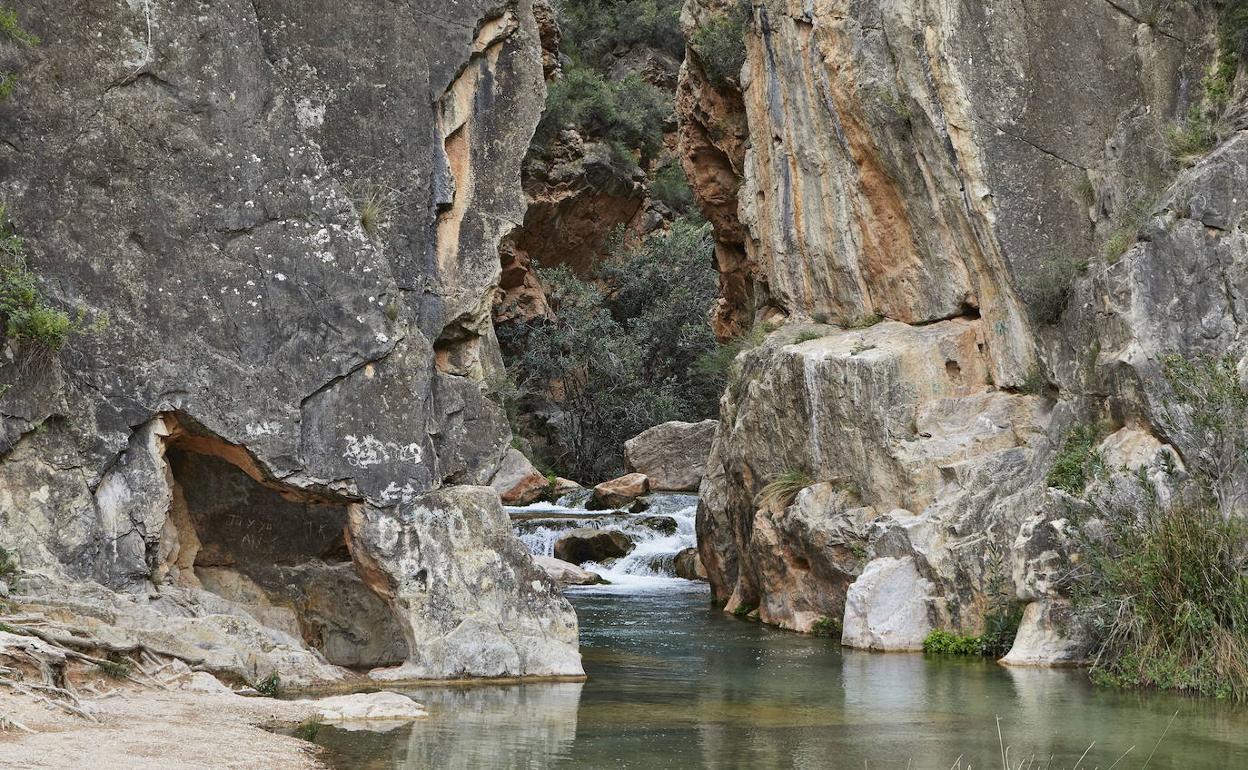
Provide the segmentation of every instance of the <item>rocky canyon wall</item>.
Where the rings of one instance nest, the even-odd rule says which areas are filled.
[[[801,630],[833,622],[851,646],[914,650],[933,627],[977,634],[998,584],[1028,607],[1019,655],[1044,662],[1078,655],[1077,644],[1049,633],[1062,551],[1062,496],[1044,482],[1063,434],[1073,425],[1104,422],[1110,434],[1101,448],[1114,469],[1154,464],[1163,456],[1187,459],[1200,450],[1197,435],[1160,418],[1170,393],[1160,365],[1167,352],[1221,354],[1241,343],[1245,271],[1235,182],[1241,172],[1238,131],[1189,169],[1168,153],[1166,136],[1199,100],[1216,44],[1218,19],[1214,9],[1129,2],[960,3],[941,0],[765,0],[750,4],[689,0],[683,17],[691,50],[681,80],[682,150],[700,203],[716,226],[723,293],[719,315],[725,332],[766,323],[767,340],[742,355],[721,407],[721,426],[702,491],[699,546],[717,596],[772,623]],[[698,52],[699,30],[733,12],[744,14],[746,61],[738,79],[714,84]],[[806,488],[788,501],[758,496],[767,484],[788,474]]]
[[[502,367],[491,323],[500,238],[525,215],[519,167],[544,103],[542,52],[532,2],[228,2],[209,9],[181,0],[18,4],[19,20],[41,43],[0,45],[6,69],[22,73],[11,98],[0,104],[2,192],[28,266],[50,303],[107,323],[73,336],[59,355],[34,359],[9,338],[0,373],[0,542],[31,573],[25,597],[99,622],[248,679],[277,670],[290,680],[340,677],[327,661],[356,667],[408,663],[400,672],[425,677],[581,674],[574,612],[513,537],[488,483],[508,446],[508,424],[482,384]]]

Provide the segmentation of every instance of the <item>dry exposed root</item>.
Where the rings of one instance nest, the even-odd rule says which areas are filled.
[[[142,687],[170,690],[170,684],[164,679],[179,662],[158,655],[143,647],[119,649],[117,645],[93,638],[81,630],[60,625],[40,616],[19,615],[0,618],[0,680],[0,686],[49,707],[88,721],[98,721],[91,704],[83,700],[67,673],[71,662],[91,665],[113,678],[129,681]],[[26,732],[35,732],[5,714],[0,714],[0,730],[16,729]],[[105,697],[115,691],[102,692],[93,681],[81,688],[96,697]],[[107,658],[91,653],[103,653]]]

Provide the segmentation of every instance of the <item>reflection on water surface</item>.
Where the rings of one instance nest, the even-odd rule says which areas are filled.
[[[726,617],[710,605],[704,588],[673,579],[648,584],[569,592],[581,620],[582,649],[590,679],[584,683],[419,688],[408,692],[430,708],[431,719],[381,735],[322,728],[316,737],[333,767],[355,770],[412,770],[430,768],[934,768],[948,770],[960,756],[963,768],[1001,768],[995,718],[999,715],[1012,761],[1036,756],[1035,767],[1072,768],[1089,744],[1096,742],[1078,767],[1105,769],[1133,746],[1118,768],[1140,768],[1177,708],[1179,713],[1148,768],[1248,768],[1248,710],[1229,704],[1157,694],[1123,693],[1092,688],[1081,672],[1003,668],[991,662],[845,651],[832,641],[782,632]]]

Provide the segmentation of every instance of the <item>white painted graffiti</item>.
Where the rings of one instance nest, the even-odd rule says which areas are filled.
[[[364,468],[394,461],[417,464],[421,462],[423,455],[422,447],[418,443],[400,444],[390,441],[381,441],[371,434],[360,437],[350,435],[344,436],[347,448],[342,456],[350,466]]]

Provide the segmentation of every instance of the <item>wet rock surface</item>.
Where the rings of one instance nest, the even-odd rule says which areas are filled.
[[[587,562],[599,562],[627,555],[634,547],[632,539],[622,531],[611,529],[576,529],[562,536],[554,545],[555,558],[577,565]]]

